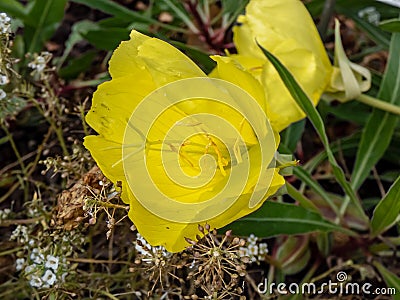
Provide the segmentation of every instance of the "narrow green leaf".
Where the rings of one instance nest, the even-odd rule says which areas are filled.
[[[350,184],[347,180],[343,171],[338,164],[331,150],[322,119],[315,107],[313,105],[311,101],[302,89],[293,76],[277,58],[265,49],[259,45],[265,55],[275,68],[289,91],[296,102],[307,115],[317,132],[326,150],[329,161],[332,167],[332,170],[338,182],[349,197],[349,199],[358,208],[360,215],[364,216],[365,220],[368,220],[356,195]],[[346,208],[348,204],[345,200],[342,207]],[[340,217],[346,212],[341,210],[341,216],[337,216]]]
[[[26,15],[25,7],[18,1],[16,0],[3,0],[1,1],[0,2],[0,11],[6,13],[12,17],[15,17],[25,21]]]
[[[358,151],[352,175],[352,187],[357,190],[367,177],[372,168],[382,157],[390,143],[394,130],[399,119],[398,116],[376,109],[374,109],[364,129]],[[400,33],[394,33],[391,42],[388,63],[377,98],[381,99],[395,105],[400,105],[400,62],[399,58],[400,48]]]
[[[294,168],[293,172],[295,176],[299,178],[301,181],[307,185],[317,193],[329,206],[336,214],[337,216],[341,215],[337,207],[332,200],[328,193],[320,186],[318,182],[314,180],[310,174],[303,168],[299,166],[299,167]]]
[[[70,0],[73,2],[85,5],[90,7],[115,16],[121,19],[130,20],[131,23],[136,22],[142,22],[150,24],[155,24],[163,28],[168,29],[174,30],[177,32],[186,32],[186,30],[178,28],[177,27],[160,22],[152,18],[132,10],[128,9],[121,5],[116,2],[108,0]]]
[[[285,183],[288,195],[298,202],[301,206],[311,211],[318,213],[318,209],[312,201],[306,197],[301,193],[292,185],[288,182]]]
[[[41,51],[45,42],[53,35],[64,15],[64,11],[67,0],[35,0],[27,16],[28,20],[25,26],[24,33],[25,45],[29,45],[27,52],[33,53]]]
[[[383,232],[394,224],[400,212],[400,175],[390,188],[386,195],[379,203],[375,208],[371,222],[372,233],[374,236],[378,235]]]
[[[281,135],[281,143],[285,144],[291,152],[294,152],[296,148],[297,144],[301,138],[302,135],[304,131],[305,125],[305,120],[301,120],[297,122],[292,124],[286,129],[285,129]]]
[[[68,38],[65,43],[65,49],[63,54],[61,58],[58,60],[57,65],[58,69],[61,67],[72,50],[75,44],[79,42],[85,38],[81,35],[86,33],[91,30],[99,28],[98,24],[88,20],[83,20],[74,24],[71,29],[71,32]]]
[[[389,291],[388,289],[386,295],[391,295],[393,300],[400,300],[400,279],[398,276],[387,269],[381,264],[376,261],[372,262],[382,276],[387,285],[390,289]]]
[[[354,133],[356,134],[339,139],[335,141],[330,144],[331,151],[335,154],[341,152],[342,154],[351,153],[355,154],[358,148],[359,143],[361,135],[360,133]],[[311,173],[322,163],[327,159],[327,154],[325,150],[323,150],[308,161],[303,165],[304,169]]]
[[[80,57],[73,59],[68,60],[68,65],[60,69],[59,74],[59,76],[65,79],[73,79],[78,77],[78,75],[88,70],[92,64],[96,56],[96,52],[94,51],[88,51],[80,56]]]
[[[391,32],[400,32],[400,19],[389,19],[391,20],[386,20],[381,22],[379,25],[379,27],[383,30]]]
[[[355,233],[332,223],[324,219],[318,214],[302,207],[291,204],[277,203],[278,202],[266,201],[262,207],[253,213],[234,222],[221,230],[232,229],[235,234],[240,235],[247,235],[254,234],[259,237],[270,237],[283,234],[288,234],[288,235],[319,231],[325,232],[332,231],[340,231],[353,236]]]
[[[188,27],[193,33],[197,34],[200,32],[191,20],[190,16],[187,11],[183,8],[181,3],[174,3],[170,0],[163,0],[165,4],[169,6],[174,12]]]
[[[94,29],[81,34],[83,37],[97,48],[99,49],[106,50],[110,51],[115,49],[119,45],[121,41],[129,39],[129,34],[130,30],[123,28],[97,28],[99,29]]]

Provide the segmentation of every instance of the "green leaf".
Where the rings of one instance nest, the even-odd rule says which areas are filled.
[[[234,222],[227,226],[222,230],[232,229],[235,234],[240,235],[247,235],[254,234],[259,237],[270,237],[285,234],[291,235],[319,231],[323,232],[332,231],[340,231],[350,235],[355,235],[352,231],[343,228],[324,219],[317,213],[308,210],[302,207],[291,204],[277,203],[278,202],[266,201],[262,207],[253,213]]]
[[[129,39],[129,30],[122,28],[98,28],[100,29],[91,30],[87,32],[82,34],[83,37],[97,48],[99,49],[106,50],[110,51],[115,49],[119,45],[121,41]]]
[[[70,59],[67,66],[66,66],[59,71],[59,76],[65,79],[72,79],[77,78],[79,74],[84,72],[88,70],[92,64],[94,59],[96,56],[96,52],[94,51],[88,51],[79,57],[74,59]]]
[[[391,20],[386,20],[381,22],[379,25],[379,27],[383,30],[391,32],[400,32],[400,19],[389,19]]]
[[[338,182],[349,197],[349,199],[344,202],[341,211],[340,209],[341,216],[343,216],[348,205],[349,200],[357,207],[361,215],[364,215],[364,219],[368,220],[356,195],[350,184],[347,180],[343,171],[338,164],[331,150],[322,119],[315,107],[313,105],[311,101],[302,89],[293,76],[277,58],[265,49],[259,45],[265,55],[271,63],[272,63],[279,74],[282,80],[288,89],[295,101],[306,114],[316,130],[327,152],[328,159],[332,167],[332,170]]]
[[[332,200],[328,193],[321,187],[317,181],[313,179],[310,173],[309,173],[303,168],[299,166],[299,167],[294,168],[293,172],[295,176],[299,178],[301,181],[307,185],[317,193],[329,206],[338,217],[340,213],[339,210]]]
[[[352,174],[352,187],[357,190],[367,177],[372,168],[382,157],[390,143],[394,130],[399,119],[399,117],[390,113],[378,109],[374,109],[363,131],[355,163]],[[400,62],[399,58],[400,48],[400,33],[394,33],[391,42],[388,63],[377,98],[381,99],[395,105],[400,105]]]
[[[379,203],[376,207],[372,218],[371,223],[372,234],[375,236],[380,234],[393,225],[399,215],[400,211],[400,175],[390,188],[387,194]]]
[[[291,153],[295,151],[297,144],[301,138],[304,131],[305,125],[305,120],[301,120],[297,122],[292,124],[286,129],[285,129],[281,135],[281,143],[282,143],[288,147],[289,150],[290,148]]]
[[[67,0],[35,0],[32,7],[28,13],[24,31],[25,45],[29,45],[27,52],[33,53],[41,51],[45,42],[51,38],[58,26],[64,15],[64,11]]]
[[[97,29],[99,28],[98,24],[88,20],[83,20],[81,21],[76,23],[72,26],[70,35],[69,36],[65,43],[65,48],[64,52],[62,56],[58,61],[57,63],[57,67],[59,68],[61,67],[72,50],[75,44],[79,42],[85,38],[81,35],[86,33],[91,30]]]
[[[26,16],[26,13],[25,8],[19,1],[15,0],[4,0],[0,1],[0,11],[4,12],[13,17],[20,18],[18,19],[25,20]]]
[[[393,297],[392,299],[396,300],[400,300],[400,279],[398,276],[387,269],[381,264],[376,261],[372,262],[382,276],[387,285],[392,290],[387,290],[387,295],[391,295]]]
[[[292,185],[288,182],[286,182],[286,189],[288,194],[291,198],[295,200],[303,207],[311,211],[318,213],[318,209],[312,201],[306,197],[301,193]]]

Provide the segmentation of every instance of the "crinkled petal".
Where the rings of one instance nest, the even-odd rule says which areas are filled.
[[[273,0],[269,1],[253,0],[246,6],[246,16],[241,16],[238,20],[241,25],[234,28],[234,39],[239,55],[233,57],[239,61],[257,78],[261,81],[265,89],[271,123],[280,131],[300,119],[306,116],[297,105],[280,79],[279,75],[263,55],[256,42],[276,56],[289,70],[315,104],[317,104],[324,90],[329,83],[332,67],[312,19],[301,1],[295,0]],[[248,60],[248,56],[253,56],[253,61]],[[260,77],[260,69],[263,70]]]
[[[134,72],[129,76],[120,77],[104,83],[99,86],[92,99],[92,106],[86,117],[86,122],[101,135],[110,140],[117,142],[122,143],[123,137],[127,123],[133,111],[146,95],[152,91],[155,87],[151,80],[150,76],[146,71],[139,72]]]
[[[170,82],[180,79],[200,76],[206,76],[197,65],[185,55],[170,44],[159,39],[149,37],[133,30],[130,35],[130,40],[122,42],[118,48],[114,52],[109,64],[110,66],[109,70],[112,78],[116,78],[128,75],[129,76],[138,72],[149,72],[153,80],[158,87]]]
[[[131,208],[129,212],[129,216],[136,226],[141,235],[153,246],[158,245],[164,246],[170,252],[179,252],[189,246],[185,239],[185,237],[195,240],[197,235],[201,234],[198,230],[198,223],[189,223],[187,224],[168,221],[157,216],[151,213],[140,204],[134,197],[129,189],[124,190],[129,196],[131,200]],[[218,216],[206,222],[212,228],[221,228],[234,221],[258,209],[265,201],[261,201],[256,207],[249,208],[248,204],[251,194],[244,194],[238,198],[236,202],[227,210]],[[266,197],[273,195],[281,188],[284,183],[284,179],[276,170]],[[206,224],[202,223],[203,227]]]

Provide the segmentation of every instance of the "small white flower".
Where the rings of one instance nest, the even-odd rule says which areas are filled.
[[[258,255],[258,247],[259,246],[255,245],[252,244],[248,246],[249,254],[250,255]]]
[[[248,248],[242,247],[240,247],[239,251],[239,255],[240,257],[244,257],[249,256],[249,252]]]
[[[41,278],[44,283],[49,286],[52,286],[56,281],[56,275],[50,270],[46,270],[45,274]]]
[[[28,276],[32,274],[36,269],[36,266],[34,265],[29,265],[25,268],[24,272],[26,276]]]
[[[22,225],[18,225],[14,231],[13,231],[11,235],[10,240],[20,239],[21,242],[24,241],[28,240],[28,229],[26,226]],[[1,88],[0,90],[1,92]],[[1,100],[1,96],[0,98]]]
[[[16,261],[16,270],[18,271],[22,270],[23,266],[25,262],[25,259],[23,258],[18,258]]]
[[[32,287],[42,287],[42,285],[43,283],[41,278],[35,275],[34,274],[31,278],[30,282],[29,282]]]
[[[1,89],[0,90],[0,100],[4,99],[7,95],[5,91]]]
[[[6,34],[11,32],[11,23],[10,25],[11,20],[6,13],[0,13],[0,34]]]
[[[0,85],[5,85],[9,83],[9,80],[7,76],[6,75],[0,74]]]
[[[57,271],[59,263],[59,258],[51,255],[47,255],[46,260],[47,258],[46,264],[45,262],[45,267],[50,269],[50,268],[54,270],[55,271]]]
[[[38,73],[42,73],[46,67],[47,63],[50,61],[52,54],[46,51],[43,51],[40,55],[36,56],[34,60],[32,62],[28,63],[28,67],[29,67],[38,72]]]
[[[40,251],[38,248],[34,248],[30,256],[30,258],[34,263],[38,264],[42,264],[44,261],[44,256]]]
[[[7,208],[6,208],[2,210],[0,210],[0,220],[2,220],[7,219],[11,212],[11,210]]]
[[[259,253],[260,255],[267,254],[268,252],[268,247],[267,243],[261,243],[257,246],[259,246]]]
[[[247,241],[251,244],[256,244],[256,243],[258,239],[258,237],[253,234],[249,234],[251,235],[247,238]]]

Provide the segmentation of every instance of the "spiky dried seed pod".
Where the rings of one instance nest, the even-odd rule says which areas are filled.
[[[210,225],[209,224],[205,224],[205,228],[208,233],[210,230]]]
[[[230,236],[232,235],[232,230],[228,230],[227,232],[226,230],[225,236],[229,237]]]

